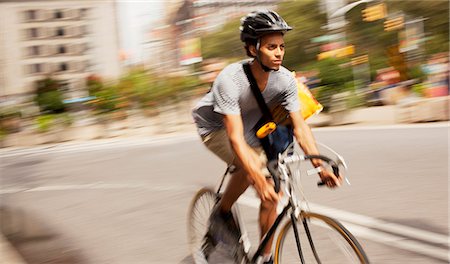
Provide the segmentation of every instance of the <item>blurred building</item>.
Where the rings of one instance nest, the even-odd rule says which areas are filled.
[[[154,54],[164,54],[164,63],[161,59],[151,60],[151,65],[157,65],[165,70],[179,70],[186,66],[201,61],[201,54],[196,58],[198,51],[195,49],[200,49],[200,37],[205,34],[218,30],[227,22],[235,20],[252,11],[263,9],[275,9],[280,0],[182,0],[177,2],[172,1],[168,4],[167,11],[168,15],[166,21],[166,25],[157,29],[157,32],[153,32],[150,36],[154,45]],[[238,28],[236,28],[236,34],[238,34]],[[185,54],[190,52],[193,54]]]
[[[79,98],[87,95],[85,88],[85,78],[94,73],[106,78],[117,78],[120,73],[119,49],[115,5],[115,0],[90,1],[78,0],[63,1],[51,0],[42,1],[36,0],[0,0],[0,97],[12,98],[16,96],[20,97],[33,92],[35,81],[50,76],[63,82],[65,98]]]

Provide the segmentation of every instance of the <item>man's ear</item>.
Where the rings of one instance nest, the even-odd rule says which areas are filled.
[[[249,48],[250,54],[255,57],[257,57],[257,55],[256,46],[254,45],[250,45]]]

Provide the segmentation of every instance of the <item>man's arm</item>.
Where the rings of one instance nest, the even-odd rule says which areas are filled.
[[[304,120],[299,110],[296,112],[290,112],[290,117],[292,121],[294,128],[294,134],[300,146],[307,155],[312,155],[319,154],[313,135],[309,126]],[[339,186],[342,181],[341,177],[335,175],[331,172],[325,170],[320,173],[321,180],[329,187]],[[312,162],[314,167],[319,167],[322,165],[322,161],[317,159],[313,159]]]
[[[249,146],[245,140],[242,119],[240,115],[224,115],[224,122],[231,145],[248,176],[250,181],[254,186],[258,194],[263,201],[266,200],[276,201],[278,197],[274,190],[273,186],[267,183],[266,178],[261,170],[263,166],[258,154]]]

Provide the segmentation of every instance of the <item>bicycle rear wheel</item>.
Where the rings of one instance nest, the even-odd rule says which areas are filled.
[[[209,217],[215,205],[219,199],[217,195],[212,189],[208,188],[202,188],[197,192],[192,201],[188,213],[188,224],[187,228],[189,248],[194,260],[198,257],[197,254],[202,251],[205,241],[205,236],[208,230],[209,221]]]
[[[363,249],[354,236],[343,226],[338,221],[323,215],[303,211],[300,218],[296,223],[299,236],[302,254],[306,263],[330,264],[355,263],[370,263]],[[275,251],[275,263],[301,263],[298,250],[294,231],[292,227],[292,221],[289,221],[280,232],[277,241]]]

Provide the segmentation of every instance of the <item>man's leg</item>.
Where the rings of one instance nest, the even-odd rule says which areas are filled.
[[[220,202],[220,206],[222,213],[226,213],[230,211],[232,206],[242,193],[244,193],[250,184],[245,172],[242,168],[234,174],[233,173],[230,180]]]
[[[221,209],[222,212],[226,213],[230,211],[233,204],[239,197],[248,187],[250,183],[246,175],[245,171],[237,158],[233,150],[231,145],[226,130],[220,130],[211,133],[211,134],[202,138],[205,146],[221,159],[228,164],[234,164],[236,167],[236,171],[232,174],[224,193],[220,203]]]

